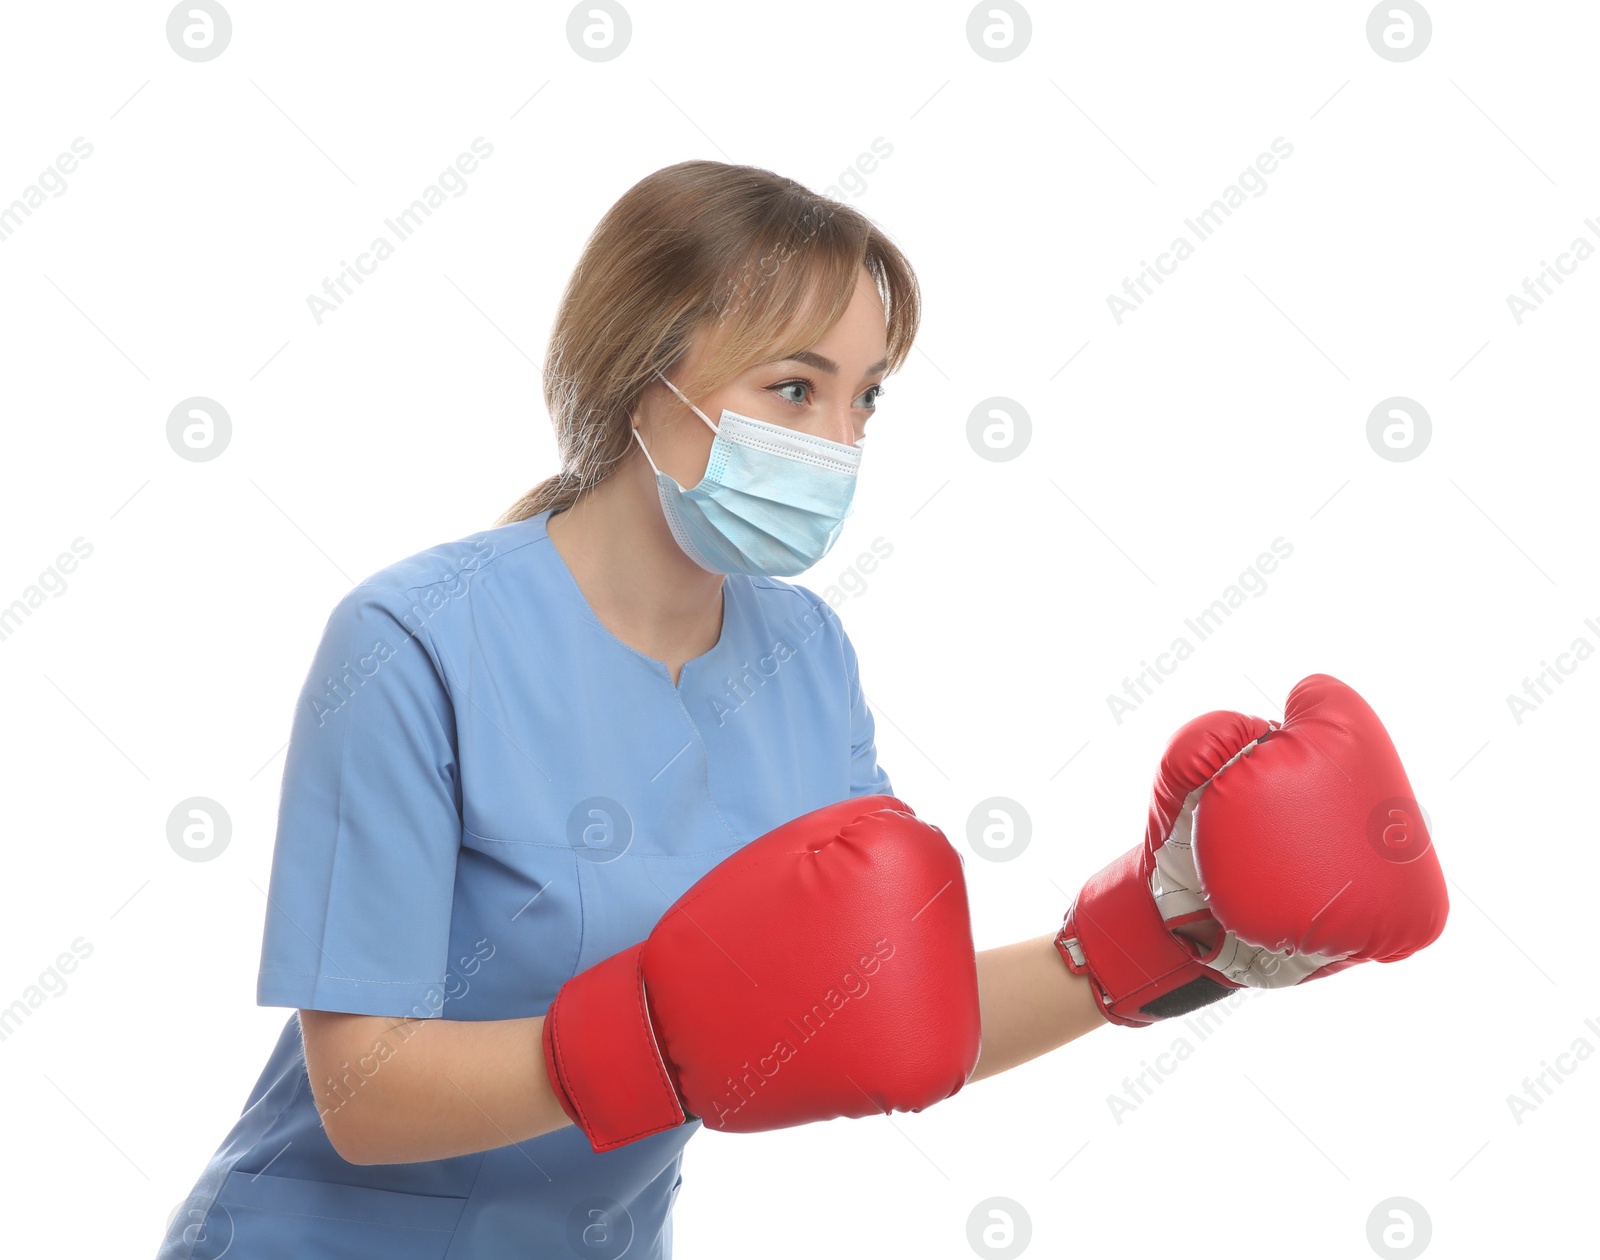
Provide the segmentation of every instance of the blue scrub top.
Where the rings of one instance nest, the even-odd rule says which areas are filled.
[[[875,756],[874,725],[859,686],[856,655],[835,612],[810,589],[773,578],[726,575],[721,638],[672,682],[668,667],[621,642],[600,623],[545,530],[549,511],[407,556],[359,583],[334,606],[297,704],[284,771],[257,995],[258,1004],[393,1016],[494,1020],[543,1015],[568,977],[645,938],[669,904],[726,856],[788,820],[844,798],[893,791]],[[297,1010],[291,1014],[243,1111],[172,1221],[157,1260],[309,1256],[406,1260],[552,1255],[671,1257],[671,1207],[681,1184],[681,1152],[699,1120],[598,1155],[572,1124],[528,1141],[437,1161],[365,1166],[346,1163],[327,1140],[308,1084]],[[396,1035],[345,1072],[342,1094],[353,1098],[403,1041]]]

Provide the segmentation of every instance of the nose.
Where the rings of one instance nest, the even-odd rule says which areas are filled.
[[[830,411],[822,423],[818,435],[845,445],[852,445],[857,439],[852,408],[846,406]]]

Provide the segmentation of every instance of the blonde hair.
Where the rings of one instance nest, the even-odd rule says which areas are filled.
[[[496,520],[496,526],[524,520],[550,508],[561,512],[612,473],[632,448],[631,415],[643,389],[684,354],[697,331],[715,331],[719,338],[695,379],[673,381],[690,398],[701,398],[761,362],[775,360],[814,344],[844,314],[865,266],[885,303],[888,373],[897,370],[908,356],[920,317],[920,290],[910,263],[886,236],[859,211],[764,168],[692,159],[663,168],[637,182],[609,209],[591,234],[562,294],[544,360],[544,395],[561,459],[561,471],[534,486]]]

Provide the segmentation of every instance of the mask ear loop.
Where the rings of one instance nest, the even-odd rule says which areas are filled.
[[[662,475],[659,469],[654,464],[653,459],[644,444],[637,425],[633,425],[631,430],[633,437],[638,444],[640,448],[645,454],[655,476],[659,478]]]
[[[656,374],[696,413],[711,429],[714,434],[719,434],[718,428],[685,396],[658,370]],[[653,473],[659,478],[662,474],[654,462],[640,435],[638,426],[634,423],[631,427],[633,437],[645,454]]]
[[[669,380],[658,369],[657,374],[682,401],[694,411],[711,430],[715,434],[719,433],[718,427],[689,399]]]

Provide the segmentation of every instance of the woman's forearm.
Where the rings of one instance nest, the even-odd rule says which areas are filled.
[[[1078,1037],[1106,1022],[1095,1003],[1086,978],[1072,974],[1056,949],[1052,934],[976,953],[981,1017],[981,1052],[969,1083],[1008,1070]]]
[[[325,1131],[341,1157],[356,1164],[400,1163],[439,1159],[491,1149],[535,1137],[571,1123],[551,1089],[542,1049],[543,1016],[481,1022],[383,1017],[316,1011],[300,1012],[309,1078]]]
[[[541,1049],[542,1017],[489,1021],[392,1018],[317,1011],[301,1011],[308,1074],[325,1130],[343,1159],[356,1164],[403,1163],[451,1157],[525,1141],[570,1123],[551,1089]],[[1105,1023],[1083,978],[1070,973],[1048,935],[976,953],[982,1033],[980,1056],[969,1083],[1020,1065]]]

